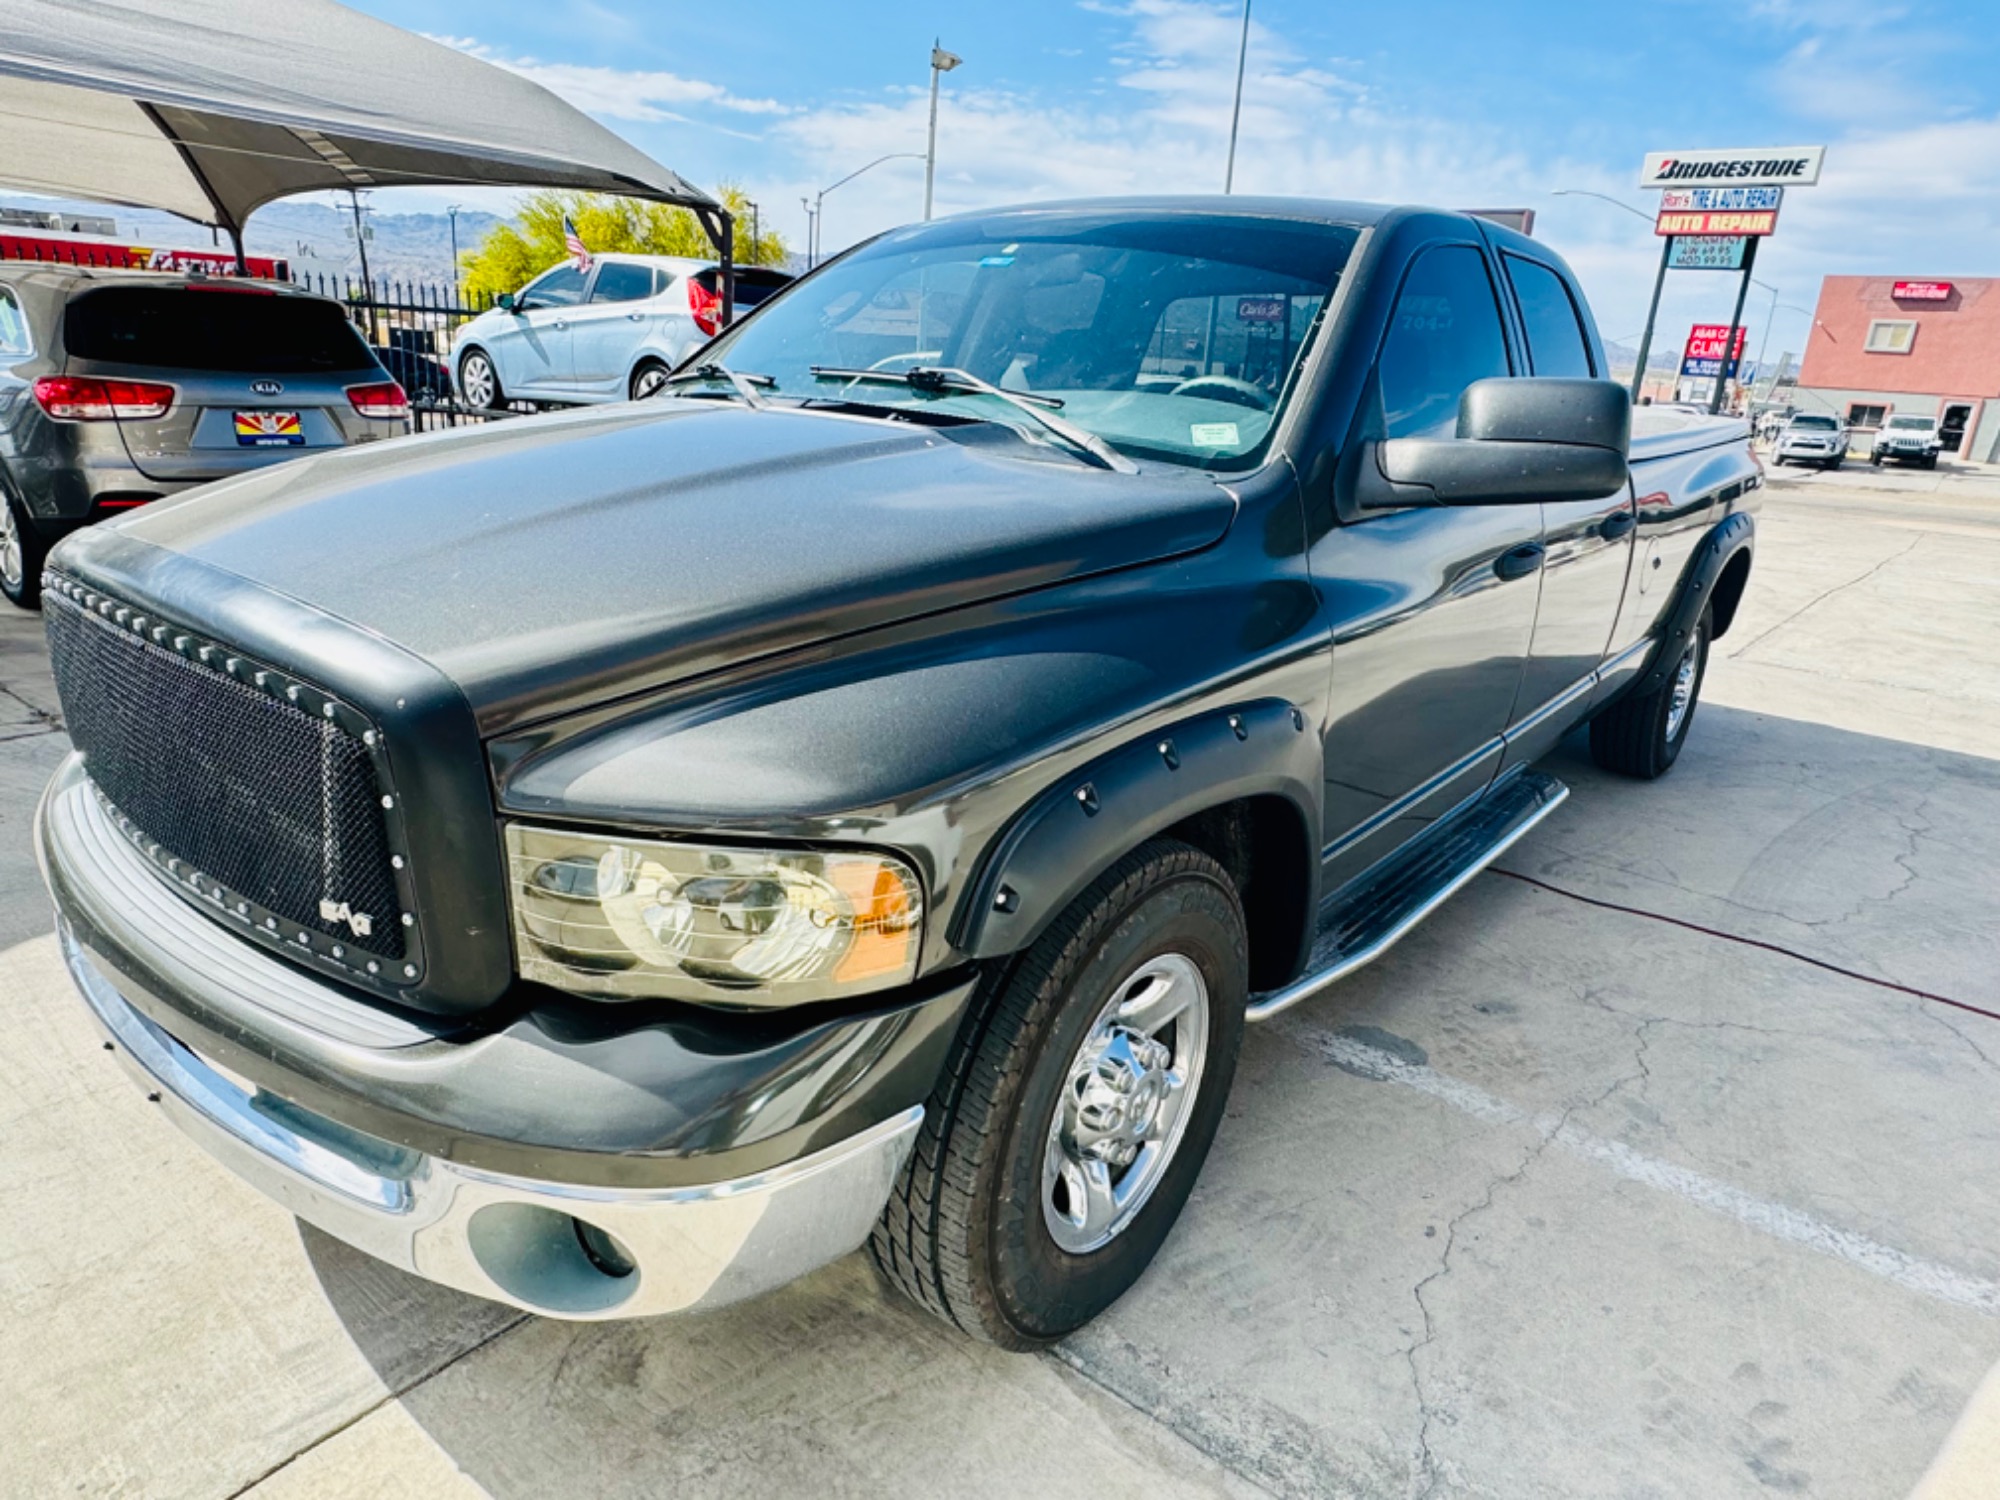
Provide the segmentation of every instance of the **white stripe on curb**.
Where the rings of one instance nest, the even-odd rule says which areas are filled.
[[[1638,1183],[1668,1193],[1778,1239],[1833,1257],[1926,1297],[1990,1314],[2000,1314],[2000,1285],[1909,1254],[1697,1172],[1652,1157],[1549,1114],[1535,1114],[1462,1081],[1355,1038],[1308,1027],[1280,1027],[1339,1066],[1371,1079],[1413,1089],[1490,1124],[1527,1126],[1552,1143]]]

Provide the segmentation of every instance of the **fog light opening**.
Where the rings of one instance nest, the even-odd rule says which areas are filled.
[[[473,1214],[466,1228],[468,1246],[479,1265],[498,1287],[522,1304],[557,1315],[584,1316],[610,1311],[634,1295],[639,1279],[635,1261],[623,1245],[604,1230],[563,1213],[533,1203],[490,1203]]]

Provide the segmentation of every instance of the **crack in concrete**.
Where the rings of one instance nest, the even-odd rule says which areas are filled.
[[[1867,581],[1892,563],[1908,555],[1926,538],[1927,533],[1919,532],[1905,548],[1879,561],[1860,575],[1825,590],[1729,654],[1731,660],[1744,659],[1757,646],[1774,634],[1832,596]]]
[[[1592,1098],[1567,1104],[1552,1123],[1540,1120],[1532,1123],[1540,1136],[1512,1170],[1494,1176],[1479,1198],[1449,1220],[1437,1268],[1414,1284],[1411,1294],[1423,1319],[1423,1335],[1404,1351],[1418,1408],[1419,1426],[1415,1441],[1416,1454],[1409,1492],[1411,1500],[1432,1500],[1445,1477],[1430,1440],[1431,1427],[1438,1414],[1426,1390],[1419,1355],[1437,1341],[1436,1318],[1424,1296],[1426,1289],[1449,1274],[1461,1226],[1490,1208],[1501,1189],[1519,1185],[1533,1167],[1564,1132],[1574,1114],[1598,1108],[1623,1087],[1633,1082],[1650,1083],[1651,1069],[1644,1056],[1651,1042],[1646,1033],[1654,1021],[1644,1020],[1636,1030],[1634,1060],[1638,1071],[1619,1076]],[[1578,998],[1594,1002],[1594,997],[1586,992]],[[1626,1014],[1603,1006],[1613,1014]]]
[[[472,1344],[401,1386],[387,1391],[376,1400],[298,1448],[225,1496],[223,1500],[239,1500],[294,1463],[391,1404],[402,1399],[465,1359],[485,1348],[512,1331],[535,1320],[532,1314],[523,1313]]]

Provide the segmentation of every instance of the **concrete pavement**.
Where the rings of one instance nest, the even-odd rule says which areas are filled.
[[[172,1132],[107,1057],[60,974],[24,847],[27,799],[60,750],[29,632],[0,615],[0,1404],[0,1493],[231,1496],[872,1495],[1887,1496],[1915,1485],[2000,1351],[2000,1025],[1977,1011],[2000,1011],[2000,669],[1996,665],[2000,503],[1955,495],[1842,494],[1779,483],[1763,521],[1759,567],[1675,773],[1646,787],[1600,775],[1573,741],[1550,764],[1575,790],[1567,805],[1390,956],[1325,997],[1250,1033],[1226,1124],[1187,1215],[1146,1280],[1104,1319],[1047,1357],[1013,1357],[965,1344],[894,1300],[855,1257],[767,1300],[690,1321],[584,1326],[549,1323],[419,1283],[299,1227]]]

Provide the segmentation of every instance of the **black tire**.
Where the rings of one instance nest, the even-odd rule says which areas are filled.
[[[1938,465],[1938,455],[1927,455],[1923,461],[1923,467],[1929,470],[1935,470]]]
[[[475,345],[460,356],[458,367],[458,388],[470,407],[501,411],[507,404],[507,399],[491,355]],[[476,361],[483,365],[487,379],[482,383],[487,393],[482,397],[476,397],[472,391],[477,377],[468,378],[468,369]]]
[[[10,494],[0,488],[0,595],[23,609],[34,610],[40,607],[41,577],[48,548],[47,541],[29,519],[23,506]]]
[[[1247,942],[1239,896],[1223,869],[1208,855],[1176,841],[1156,838],[1119,860],[1080,895],[1027,951],[989,973],[978,989],[932,1097],[915,1147],[871,1240],[872,1255],[888,1281],[925,1309],[977,1339],[1016,1350],[1041,1347],[1083,1326],[1123,1294],[1147,1267],[1172,1228],[1195,1182],[1222,1116],[1240,1045],[1247,988]],[[1179,1141],[1137,1214],[1102,1247],[1072,1255],[1057,1244],[1046,1220],[1042,1174],[1071,1062],[1105,1008],[1141,966],[1163,954],[1191,959],[1207,987],[1205,1058]]]
[[[1870,462],[1872,466],[1879,467],[1883,464],[1883,455],[1879,452],[1873,452],[1870,456]]]
[[[635,401],[644,399],[653,394],[671,370],[662,360],[650,359],[641,362],[634,370],[628,384],[628,398]]]
[[[1590,722],[1590,750],[1595,763],[1605,770],[1640,779],[1654,779],[1664,774],[1676,762],[1695,718],[1712,635],[1712,614],[1705,609],[1695,628],[1694,638],[1680,647],[1680,653],[1693,653],[1693,674],[1685,709],[1676,725],[1673,721],[1673,703],[1678,670],[1671,667],[1663,683],[1649,692],[1624,696],[1596,715]]]

